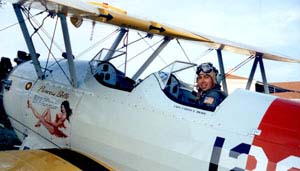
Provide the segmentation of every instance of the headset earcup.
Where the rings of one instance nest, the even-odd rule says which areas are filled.
[[[216,78],[217,84],[220,84],[223,79],[223,78],[221,74],[217,74]]]

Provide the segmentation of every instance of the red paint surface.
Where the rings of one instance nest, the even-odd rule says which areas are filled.
[[[254,140],[253,145],[261,147],[264,151],[269,161],[268,164],[267,170],[273,171],[276,170],[276,164],[280,161],[292,155],[295,156],[300,156],[300,103],[288,100],[282,99],[275,99],[272,103],[266,112],[260,124],[258,129],[262,130],[261,131],[261,135],[255,136]],[[247,164],[247,168],[255,168],[256,162],[253,161],[253,159],[249,158]]]

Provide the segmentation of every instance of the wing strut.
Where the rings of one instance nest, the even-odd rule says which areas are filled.
[[[117,37],[110,49],[109,49],[107,54],[106,55],[103,60],[106,61],[108,61],[113,55],[118,46],[125,34],[128,30],[124,29],[126,28],[121,28],[120,32]]]
[[[139,79],[139,77],[152,62],[159,54],[166,46],[170,41],[171,39],[168,37],[164,37],[164,40],[159,46],[146,61],[139,69],[134,75],[132,78],[133,80],[137,80],[138,77]]]
[[[78,88],[77,78],[76,76],[76,72],[74,64],[74,60],[73,58],[71,45],[70,40],[67,24],[66,20],[66,16],[64,14],[60,13],[57,15],[60,17],[62,29],[63,35],[66,51],[68,63],[70,76],[71,78],[71,83],[74,88]]]
[[[256,53],[256,56],[252,67],[248,81],[246,87],[247,90],[249,90],[252,83],[253,79],[257,66],[258,62],[259,63],[261,72],[261,74],[263,81],[264,86],[264,90],[266,94],[269,94],[269,90],[267,80],[264,66],[262,58],[263,54],[261,53]]]
[[[32,39],[29,34],[25,21],[21,12],[21,6],[18,4],[13,4],[13,7],[18,20],[20,26],[28,49],[36,72],[39,79],[44,79],[44,75],[42,71],[40,63],[39,63],[37,54],[33,43]]]
[[[217,51],[216,49],[218,57],[220,72],[221,72],[222,84],[224,92],[228,95],[228,90],[226,80],[224,66],[222,55],[221,49],[217,49]]]

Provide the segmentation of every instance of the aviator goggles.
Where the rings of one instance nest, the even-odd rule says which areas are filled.
[[[209,73],[212,71],[214,71],[216,74],[218,72],[214,66],[210,63],[204,63],[202,64],[197,67],[196,74],[198,75],[200,72]]]

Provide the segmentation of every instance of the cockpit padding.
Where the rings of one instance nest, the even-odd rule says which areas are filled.
[[[118,70],[110,63],[106,61],[102,61],[102,62],[98,64],[96,72],[94,76],[95,77],[97,81],[106,86],[113,88],[130,92],[134,88],[135,82],[135,81],[127,77],[126,77],[124,73]]]
[[[178,79],[172,74],[171,74],[164,89],[164,91],[169,98],[174,99],[172,100],[178,99],[179,95],[179,84],[180,86]]]

